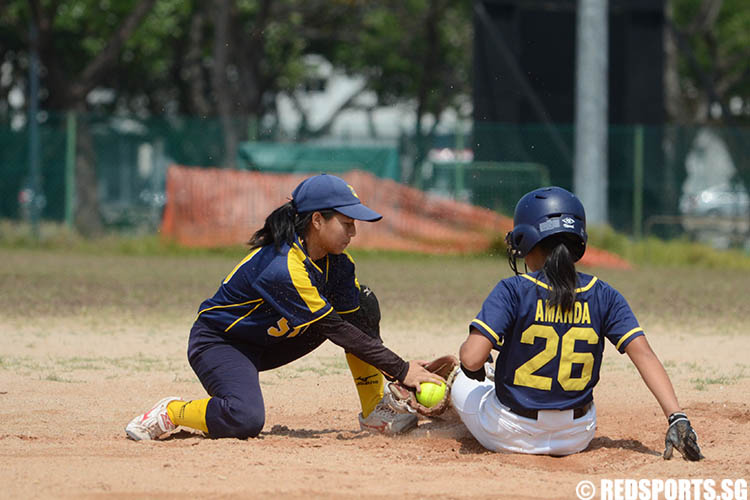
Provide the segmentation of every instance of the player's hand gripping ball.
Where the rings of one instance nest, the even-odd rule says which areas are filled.
[[[440,385],[426,382],[420,385],[420,393],[416,393],[415,389],[408,387],[397,381],[389,382],[386,386],[386,390],[397,408],[412,412],[416,412],[423,416],[430,418],[438,416],[445,412],[450,405],[450,390],[459,363],[457,358],[452,355],[444,355],[424,365],[425,369],[442,377],[446,381]]]
[[[442,381],[440,385],[430,382],[425,382],[420,385],[420,392],[416,393],[416,398],[419,403],[428,408],[432,408],[433,407],[443,400],[446,390],[446,384]]]

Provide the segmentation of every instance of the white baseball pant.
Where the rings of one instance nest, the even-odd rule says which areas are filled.
[[[579,452],[585,449],[594,437],[596,426],[596,410],[593,404],[585,415],[577,419],[573,419],[573,410],[539,410],[537,420],[518,415],[512,412],[497,399],[494,382],[488,379],[482,382],[470,379],[460,370],[451,387],[451,401],[461,419],[473,436],[486,448],[492,451],[562,456]]]

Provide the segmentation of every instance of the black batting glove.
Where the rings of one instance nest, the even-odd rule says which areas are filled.
[[[675,412],[669,416],[668,420],[669,424],[665,439],[665,449],[662,457],[667,460],[671,459],[673,452],[674,447],[680,452],[684,459],[691,461],[698,461],[704,458],[697,442],[697,435],[691,426],[686,414],[679,412]]]

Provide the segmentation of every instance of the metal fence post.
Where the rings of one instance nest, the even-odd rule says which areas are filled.
[[[76,116],[73,110],[67,112],[66,119],[66,144],[65,167],[65,221],[66,227],[72,229],[74,225],[75,187],[75,169],[76,147]]]
[[[608,39],[609,29],[608,0],[577,0],[577,15],[575,105],[575,139],[573,189],[586,208],[588,224],[601,225],[609,222],[608,205],[608,139],[607,135],[608,117]]]
[[[29,27],[30,42],[29,87],[28,127],[29,131],[29,169],[31,194],[30,205],[31,228],[33,237],[38,240],[40,236],[39,223],[42,199],[40,175],[40,145],[38,115],[39,64],[38,55],[38,34],[36,25],[30,20]]]
[[[644,160],[643,156],[644,152],[644,129],[643,125],[636,125],[634,128],[634,163],[633,167],[634,171],[633,176],[633,230],[635,239],[641,239],[643,236],[642,222],[643,218],[643,192]]]

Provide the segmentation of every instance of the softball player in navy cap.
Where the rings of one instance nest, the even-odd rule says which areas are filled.
[[[188,360],[210,397],[189,402],[173,397],[163,399],[147,412],[134,418],[125,428],[127,436],[135,440],[157,439],[181,425],[203,431],[212,437],[256,437],[265,423],[265,409],[257,373],[284,365],[311,352],[327,339],[344,348],[363,408],[358,418],[362,429],[390,434],[408,431],[417,425],[417,417],[412,413],[399,411],[383,399],[383,375],[415,388],[427,381],[439,383],[444,379],[424,369],[422,360],[407,362],[384,346],[379,335],[380,310],[375,295],[356,280],[354,260],[344,251],[356,233],[355,221],[378,221],[381,216],[361,203],[354,189],[339,177],[323,174],[306,179],[292,192],[292,200],[271,213],[249,242],[252,250],[226,277],[215,294],[201,304],[189,337]]]
[[[668,375],[649,345],[629,305],[617,290],[593,276],[576,271],[575,263],[584,255],[587,239],[584,207],[575,195],[557,186],[534,190],[522,197],[516,206],[513,230],[507,234],[509,261],[516,276],[500,281],[485,300],[478,315],[470,324],[470,333],[460,349],[461,370],[454,381],[451,396],[453,405],[469,430],[482,445],[490,450],[537,454],[566,455],[581,451],[589,445],[595,433],[596,415],[592,391],[598,380],[605,340],[611,342],[619,352],[628,354],[668,419],[664,458],[670,458],[675,447],[688,460],[702,459],[695,432],[680,407]],[[528,273],[519,274],[516,266],[516,257],[524,258]],[[495,366],[486,362],[493,348],[499,352]]]

